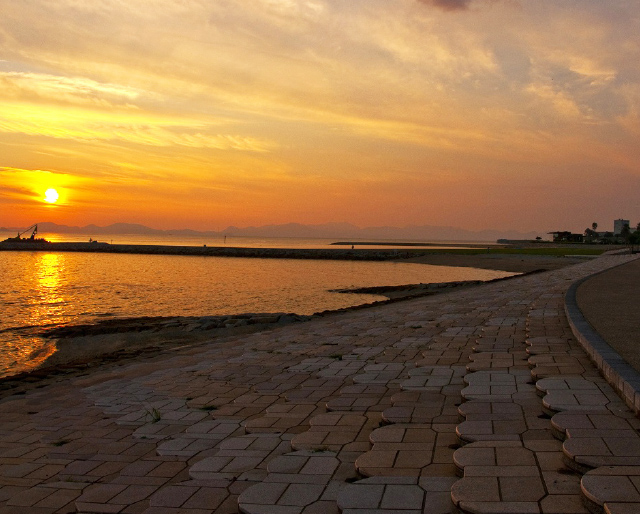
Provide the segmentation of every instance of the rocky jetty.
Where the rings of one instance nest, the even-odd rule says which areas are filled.
[[[47,251],[134,254],[203,256],[297,259],[348,260],[358,260],[379,261],[397,259],[407,259],[424,254],[425,250],[409,249],[405,250],[389,249],[345,249],[329,248],[325,249],[275,248],[210,247],[205,245],[201,246],[143,245],[121,244],[112,244],[94,241],[89,243],[74,243],[70,242],[50,243],[33,243],[28,246],[28,251]],[[0,251],[25,251],[25,245],[20,243],[2,242],[0,246]]]
[[[430,283],[410,284],[390,286],[378,286],[347,289],[335,289],[331,292],[361,294],[375,294],[392,297],[396,294],[389,296],[389,293],[403,293],[403,296],[411,296],[422,293],[424,294],[433,293],[441,290],[461,287],[466,286],[479,285],[488,281],[474,280],[470,281],[456,281],[440,283]]]

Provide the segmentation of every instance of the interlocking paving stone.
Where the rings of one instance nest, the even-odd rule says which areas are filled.
[[[468,401],[472,400],[493,402],[502,400],[505,401],[510,401],[522,393],[526,394],[535,390],[531,382],[531,378],[527,369],[510,371],[509,373],[505,370],[487,371],[478,371],[465,376],[464,379],[468,386],[462,389],[461,393],[463,398]]]
[[[248,433],[263,433],[267,432],[282,433],[293,427],[300,425],[315,411],[315,407],[310,405],[286,404],[271,404],[266,410],[264,416],[247,421],[245,425],[245,431]]]
[[[631,434],[636,433],[640,427],[640,420],[636,418],[626,418],[617,416],[610,412],[600,413],[561,412],[554,415],[551,420],[552,427],[556,436],[561,440],[571,437],[590,437],[615,433],[626,438]]]
[[[289,445],[276,434],[267,433],[248,435],[224,440],[220,445],[218,450],[214,456],[205,458],[192,465],[189,469],[189,475],[195,480],[234,480],[246,472],[259,468],[267,457],[286,452]]]
[[[538,504],[546,495],[543,476],[537,464],[534,452],[526,448],[518,441],[500,441],[494,442],[485,441],[470,444],[456,451],[453,459],[464,477],[452,486],[451,497],[457,508],[464,512],[504,512],[519,513],[540,512]]]
[[[448,366],[422,366],[410,370],[409,373],[410,378],[400,381],[400,388],[407,391],[414,390],[439,391],[440,389],[453,383],[457,383],[455,370]]]
[[[311,419],[309,430],[294,436],[291,442],[292,448],[299,450],[338,450],[344,445],[354,441],[358,435],[361,429],[368,419],[363,416],[351,414],[333,413],[326,414],[317,416]]]
[[[623,436],[617,435],[598,437],[579,437],[567,439],[563,444],[563,452],[571,466],[582,472],[602,466],[640,466],[640,436],[636,433]]]
[[[370,434],[370,441],[373,445],[370,451],[361,455],[355,463],[356,468],[360,474],[366,477],[375,476],[419,476],[422,469],[432,463],[435,443],[437,435],[430,425],[402,424],[382,427],[375,430]]]
[[[524,412],[522,406],[512,403],[499,402],[495,403],[487,402],[472,401],[463,403],[458,410],[465,420],[456,427],[456,433],[459,439],[464,443],[482,440],[514,440],[519,441],[521,436],[528,428]]]
[[[563,291],[576,279],[632,258],[605,257],[564,269],[448,293],[446,297],[429,297],[328,317],[267,332],[239,336],[208,346],[185,348],[147,362],[118,365],[116,376],[105,370],[0,401],[0,500],[14,509],[25,503],[34,513],[52,514],[75,503],[81,511],[169,513],[237,512],[237,497],[246,491],[253,512],[337,514],[341,499],[353,498],[346,513],[450,512],[455,460],[462,465],[465,450],[492,448],[494,461],[508,443],[511,460],[500,457],[499,465],[485,467],[478,452],[464,468],[466,476],[453,487],[455,495],[468,494],[457,506],[463,512],[525,512],[582,514],[579,477],[564,467],[563,450],[574,448],[578,460],[600,464],[600,458],[635,458],[638,422],[595,370],[572,335],[563,311]],[[355,478],[356,460],[375,453],[393,452],[393,466],[417,474],[416,459],[397,459],[400,452],[415,443],[392,437],[402,426],[378,427],[379,421],[410,424],[409,432],[421,428],[432,437],[430,463],[420,468],[421,478],[378,476],[348,484],[345,480]],[[532,376],[552,407],[569,407],[551,421],[542,414],[542,400],[535,395]],[[636,504],[610,500],[603,508],[610,513],[634,513]],[[482,371],[467,374],[465,367],[510,375],[509,383]],[[518,437],[512,441],[483,441],[489,423],[491,436]],[[479,440],[456,451],[456,429],[462,441]],[[333,415],[347,415],[354,424],[336,422]],[[293,440],[309,450],[290,451]],[[605,410],[590,405],[597,395]],[[467,401],[458,408],[464,387]],[[255,485],[268,493],[256,496]],[[276,499],[268,495],[282,487]],[[565,437],[564,445],[552,436]],[[320,414],[325,406],[333,412]],[[244,435],[246,430],[263,432]]]
[[[456,479],[449,477],[386,477],[380,476],[361,480],[343,487],[338,495],[337,502],[342,514],[390,514],[394,513],[437,514],[449,514],[452,508],[450,492],[450,488]]]
[[[238,504],[241,511],[247,513],[279,512],[279,508],[284,512],[302,512],[302,508],[314,504],[324,507],[321,500],[327,491],[329,482],[340,465],[335,453],[326,451],[296,451],[279,456],[271,460],[268,465],[268,473],[263,482],[248,488],[238,497]]]
[[[339,395],[332,398],[326,402],[326,407],[327,411],[337,411],[364,412],[369,410],[373,407],[385,403],[385,398],[389,390],[386,384],[354,384],[342,388],[339,392]]]
[[[616,514],[640,512],[640,466],[605,466],[588,472],[582,477],[581,488],[585,498],[587,506],[592,513],[597,514],[604,512]]]
[[[499,369],[508,369],[517,366],[521,367],[527,364],[527,356],[526,352],[495,352],[475,353],[469,356],[470,363],[466,367],[469,372],[494,370]]]

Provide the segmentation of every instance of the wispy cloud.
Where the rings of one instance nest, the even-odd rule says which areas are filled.
[[[175,119],[153,119],[142,115],[129,117],[109,115],[77,109],[54,108],[44,109],[34,106],[4,103],[0,102],[3,112],[0,122],[0,132],[17,133],[30,136],[42,136],[59,139],[82,141],[112,141],[131,144],[161,147],[178,146],[196,148],[208,148],[222,150],[236,150],[254,152],[267,152],[274,148],[275,144],[269,141],[240,135],[208,133],[204,132],[208,127],[193,120],[179,122]]]
[[[98,107],[108,107],[121,106],[133,108],[132,102],[143,96],[152,94],[137,89],[116,84],[102,83],[83,77],[69,77],[38,73],[10,72],[0,72],[0,86],[3,92],[1,96],[22,99],[28,99],[36,101],[55,101],[56,103],[65,102],[76,104],[91,105]]]

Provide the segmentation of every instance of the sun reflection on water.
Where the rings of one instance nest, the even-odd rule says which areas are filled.
[[[330,291],[334,289],[416,283],[443,282],[459,280],[487,280],[510,274],[469,268],[453,268],[407,263],[262,259],[141,255],[122,255],[79,253],[0,252],[0,376],[40,365],[55,348],[46,338],[40,337],[44,327],[73,323],[92,323],[104,319],[145,316],[198,316],[255,312],[292,312],[310,314],[327,309],[338,309],[382,299],[371,295],[345,295]]]
[[[72,319],[64,312],[69,300],[64,293],[64,289],[61,285],[65,266],[65,258],[64,254],[42,253],[34,254],[33,267],[26,279],[30,292],[26,299],[29,306],[27,319],[23,323],[35,329],[48,325],[63,323]],[[23,363],[23,368],[34,368],[42,364],[56,349],[54,344],[49,343],[27,331],[18,335],[11,347],[5,348],[0,358],[0,377],[3,370],[17,362]]]
[[[64,316],[64,306],[68,303],[61,287],[61,275],[63,275],[65,262],[63,254],[45,253],[38,256],[35,266],[35,271],[34,276],[36,280],[34,284],[35,290],[32,299],[32,304],[34,308],[31,312],[32,320],[32,325],[45,325],[53,323],[59,323]]]

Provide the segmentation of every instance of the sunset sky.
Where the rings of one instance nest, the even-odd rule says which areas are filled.
[[[489,228],[544,232],[561,229],[582,231],[596,220],[601,229],[612,229],[615,217],[640,222],[640,2],[633,0],[0,0],[0,226],[25,227],[41,220],[73,225],[133,222],[160,228],[222,229],[226,227],[287,223],[349,222],[361,226],[449,225],[474,230]],[[44,202],[46,189],[58,190],[57,203]]]

